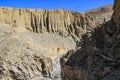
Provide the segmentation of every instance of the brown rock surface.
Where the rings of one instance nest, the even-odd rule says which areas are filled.
[[[62,80],[120,80],[120,28],[119,24],[120,20],[119,18],[120,14],[119,14],[120,9],[119,8],[120,4],[119,0],[115,0],[114,8],[114,12],[111,20],[104,23],[95,28],[93,32],[90,35],[89,33],[82,36],[82,39],[80,43],[78,48],[75,50],[70,51],[65,55],[61,58],[60,63],[61,61],[61,70]]]

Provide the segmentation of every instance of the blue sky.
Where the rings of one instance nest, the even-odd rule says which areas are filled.
[[[14,7],[19,8],[33,8],[48,9],[59,9],[63,8],[61,9],[66,9],[76,11],[84,11],[96,8],[104,5],[111,4],[115,1],[113,0],[0,0],[0,6]]]

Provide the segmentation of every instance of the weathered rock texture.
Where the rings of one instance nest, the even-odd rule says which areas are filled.
[[[96,27],[97,22],[95,22],[96,20],[92,18],[95,18],[91,16],[90,17],[89,13],[84,13],[72,12],[64,10],[60,9],[62,10],[55,10],[51,11],[43,10],[25,9],[21,9],[5,8],[0,8],[0,23],[3,23],[8,24],[12,26],[13,26],[13,27],[16,32],[23,31],[24,29],[25,28],[33,32],[38,33],[46,33],[44,32],[56,33],[60,34],[60,35],[65,37],[70,35],[74,37],[76,39],[82,36],[80,35],[87,32],[85,31],[88,30],[92,28]],[[97,21],[99,22],[101,21],[98,21],[103,19],[98,19]],[[109,18],[111,17],[107,17],[109,16],[107,15],[106,14],[107,18]],[[105,13],[104,11],[101,15]],[[111,13],[112,12],[108,13],[111,14]],[[108,10],[111,11],[113,10]],[[108,20],[110,19],[106,19]]]
[[[5,24],[0,24],[0,55],[1,59],[0,61],[2,62],[0,65],[0,66],[4,69],[0,70],[4,72],[1,74],[2,78],[6,80],[9,79],[13,80],[13,79],[17,80],[21,79],[23,80],[27,78],[29,79],[27,80],[35,80],[42,79],[42,76],[46,77],[50,77],[53,78],[53,68],[57,67],[55,66],[57,65],[53,65],[54,59],[61,54],[62,54],[70,49],[74,48],[75,46],[75,44],[72,38],[64,38],[60,36],[51,34],[35,34],[28,31],[27,30],[23,32],[19,33],[15,33],[11,27],[9,25]],[[11,72],[11,67],[13,67],[12,70]],[[7,77],[5,76],[6,74],[7,76]],[[40,61],[43,60],[42,62]],[[39,79],[36,79],[37,78]]]
[[[32,42],[31,44],[27,41],[31,41],[31,39],[26,40],[28,36],[22,36],[26,34],[21,35],[19,34],[14,34],[12,28],[8,25],[4,25],[0,24],[0,29],[1,27],[0,34],[0,80],[29,80],[33,79],[35,80],[36,77],[40,77],[39,78],[43,76],[50,77],[52,78],[53,76],[53,72],[52,74],[53,68],[53,66],[51,58],[46,56],[43,54],[34,49],[35,47],[32,46]],[[27,37],[26,38],[26,39],[23,38]]]
[[[83,36],[87,34],[90,37],[95,28],[99,26],[103,23],[109,20],[110,20],[112,12],[111,7],[110,9],[106,8],[103,9],[106,9],[99,14],[94,14],[97,12],[93,11],[81,13],[63,10],[48,10],[50,11],[45,10],[25,9],[3,8],[1,6],[0,11],[0,73],[0,78],[4,80],[40,80],[43,78],[41,77],[46,77],[53,78],[53,72],[56,65],[54,60],[62,54],[67,52],[69,50],[73,49],[77,47],[82,47],[83,43],[80,44],[80,42],[83,42]],[[64,76],[68,77],[68,75],[69,71],[73,75],[69,75],[69,78],[70,76],[72,77],[67,80],[76,80],[76,78],[74,79],[73,78],[74,74],[76,74],[79,69],[75,68],[77,70],[76,72],[72,71],[74,69],[70,69],[73,67],[65,67],[64,62],[62,63],[62,74],[63,80],[65,79]],[[88,41],[85,41],[86,46],[89,45],[89,38]],[[94,45],[95,44],[94,40],[90,43],[92,47],[94,41]],[[100,33],[95,35],[100,35],[100,40],[101,40],[102,34],[101,35]],[[111,29],[107,31],[111,34],[113,31],[112,32]],[[98,40],[94,39],[97,41],[98,41],[96,44],[101,42]],[[92,62],[88,64],[88,65],[93,63]],[[92,59],[94,58],[90,57],[92,61]],[[64,73],[63,71],[68,72]],[[106,16],[105,18],[102,16]],[[113,23],[109,22],[109,24]],[[79,75],[78,73],[78,77],[80,77]],[[87,40],[86,37],[84,38]],[[56,63],[58,63],[57,60]],[[82,72],[81,75],[83,75]],[[85,50],[87,53],[86,49]],[[85,56],[80,56],[83,57]],[[86,66],[85,69],[86,71]]]
[[[120,30],[120,11],[119,6],[120,8],[120,4],[119,0],[115,0],[114,6],[114,10],[115,10],[113,15],[113,19],[117,27],[117,32],[119,32]]]
[[[91,34],[87,33],[86,34],[82,36],[82,39],[77,50],[74,50],[68,51],[68,53],[62,57],[60,63],[61,61],[61,65],[62,71],[61,69],[62,80],[120,80],[120,24],[119,26],[120,20],[120,2],[119,0],[115,0],[114,8],[114,12],[111,20],[104,23],[95,28],[93,32]]]

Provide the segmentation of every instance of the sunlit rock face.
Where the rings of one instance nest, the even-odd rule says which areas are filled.
[[[98,27],[94,28],[93,32],[90,34],[84,34],[82,37],[82,39],[77,49],[68,51],[60,60],[61,64],[61,70],[62,80],[120,80],[120,23],[119,25],[120,21],[120,2],[119,0],[115,0],[114,8],[114,12],[111,19],[112,20],[106,21]]]
[[[56,78],[60,78],[60,71],[59,58],[68,51],[72,49],[74,49],[78,47],[81,48],[84,42],[88,47],[91,43],[91,45],[91,46],[97,42],[98,42],[100,37],[100,40],[104,40],[103,39],[101,32],[103,32],[104,31],[99,31],[100,33],[95,35],[98,39],[94,42],[92,38],[91,40],[91,36],[95,28],[100,27],[101,24],[111,19],[112,10],[111,6],[108,10],[108,7],[104,7],[104,11],[100,8],[101,11],[102,10],[100,14],[95,14],[100,11],[99,10],[95,10],[86,12],[79,13],[79,12],[70,11],[59,9],[61,10],[48,10],[28,9],[23,9],[9,8],[1,7],[0,10],[0,79],[7,80],[14,80],[12,79],[19,80],[41,80],[43,79],[48,80]],[[70,66],[74,64],[70,63],[71,65],[66,67],[66,63],[62,62],[61,61],[62,67],[62,74],[63,80],[67,78],[63,77],[64,76],[68,77],[68,74],[69,73],[71,73],[70,78],[69,77],[68,80],[74,80],[78,79],[73,77],[75,73],[78,78],[80,74],[82,75],[84,74],[79,72],[79,71],[77,67],[75,67],[75,71],[74,73]],[[92,60],[92,56],[89,57],[91,60],[88,59],[88,65],[90,65],[93,63]],[[76,51],[72,50],[68,56],[69,56]],[[86,39],[86,34],[90,37],[90,39]],[[82,51],[88,52],[90,51],[85,49]],[[84,70],[83,68],[83,72],[87,69],[87,65]],[[79,63],[82,65],[87,62],[82,62],[84,63]],[[87,41],[83,40],[83,36],[84,37]],[[97,45],[98,47],[100,46],[101,48],[101,45]],[[89,42],[89,40],[92,41],[92,42]],[[105,18],[102,16],[106,16]],[[84,56],[80,56],[83,57],[84,59]],[[80,62],[83,61],[82,59]],[[109,32],[111,31],[110,29]],[[74,60],[73,63],[75,62]],[[75,65],[77,64],[76,62]]]
[[[80,26],[82,30],[83,29],[84,29],[86,25],[86,20],[88,20],[92,23],[89,23],[90,27],[94,26],[94,24],[92,20],[93,20],[92,17],[91,17],[86,14],[82,13],[72,12],[64,10],[56,10],[50,11],[42,10],[26,9],[21,9],[5,8],[0,8],[0,22],[12,25],[13,27],[17,27],[17,28],[21,27],[24,28],[24,27],[31,30],[32,31],[38,33],[51,32],[55,33],[53,32],[58,32],[62,34],[62,32],[65,32],[67,36],[69,30],[69,34],[70,32],[71,34],[76,32],[76,29],[79,29]],[[64,36],[64,33],[63,34]]]

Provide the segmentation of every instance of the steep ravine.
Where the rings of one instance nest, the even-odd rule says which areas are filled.
[[[60,79],[60,71],[59,58],[68,51],[72,49],[74,49],[78,47],[80,48],[82,44],[81,43],[83,40],[83,36],[87,34],[88,34],[90,37],[93,32],[95,28],[99,27],[101,24],[106,22],[111,19],[112,9],[113,8],[108,9],[108,7],[104,7],[104,11],[103,12],[102,10],[100,14],[96,14],[95,15],[96,11],[84,12],[81,13],[77,12],[69,11],[61,9],[59,10],[47,10],[29,9],[25,9],[9,8],[1,7],[0,10],[0,78],[4,80],[41,80],[41,79],[45,80],[54,79],[54,77],[56,77]],[[62,66],[62,71],[64,74],[63,70],[64,66]],[[89,44],[87,41],[86,45]],[[64,79],[62,73],[62,78]],[[102,16],[106,16],[105,18]]]
[[[102,24],[95,28],[92,32],[92,33],[87,34],[87,33],[82,36],[82,39],[77,49],[68,51],[60,60],[62,70],[61,68],[61,70],[62,80],[120,80],[120,23],[120,2],[119,0],[115,0],[114,7],[114,12],[111,19],[112,20],[106,21]]]

